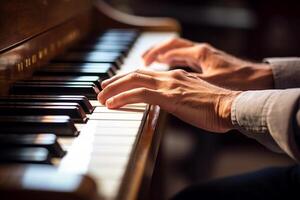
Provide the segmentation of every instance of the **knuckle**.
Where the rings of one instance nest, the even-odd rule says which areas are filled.
[[[211,44],[207,43],[202,43],[202,45],[204,49],[208,49],[212,48]]]
[[[136,80],[140,78],[140,74],[136,72],[134,72],[129,75],[129,80],[133,80],[131,81]]]
[[[139,91],[140,95],[144,98],[147,98],[149,95],[149,90],[145,88],[141,88]]]
[[[147,78],[149,82],[150,83],[155,86],[159,85],[158,84],[158,80],[155,78],[151,76],[149,77],[147,77]]]
[[[144,72],[144,70],[139,68],[140,69],[136,69],[133,73],[135,73],[139,74]]]
[[[173,90],[181,86],[181,82],[177,80],[172,80],[168,81],[168,82],[165,86],[165,88],[169,90]]]
[[[180,39],[176,37],[175,38],[171,38],[168,43],[171,44],[176,44]]]
[[[200,53],[205,54],[209,52],[211,50],[212,46],[210,44],[206,43],[203,43],[199,45],[198,46]]]
[[[185,76],[186,76],[187,72],[185,70],[181,69],[175,69],[177,70],[173,70],[171,74],[173,78],[181,78]]]

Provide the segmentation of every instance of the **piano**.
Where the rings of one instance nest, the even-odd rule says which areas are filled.
[[[142,104],[128,105],[118,110],[109,110],[97,101],[97,94],[101,89],[101,81],[120,73],[132,71],[143,65],[141,58],[142,53],[154,44],[173,37],[179,33],[181,27],[175,20],[164,18],[148,18],[129,15],[115,9],[102,0],[33,0],[27,1],[11,0],[0,2],[0,195],[0,199],[18,200],[52,199],[63,200],[132,199],[147,199],[148,192],[160,142],[161,135],[160,128],[165,114],[157,106]]]

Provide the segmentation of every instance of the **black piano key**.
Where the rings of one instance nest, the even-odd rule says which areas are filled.
[[[116,52],[122,54],[123,56],[127,56],[129,51],[128,46],[120,45],[110,45],[104,44],[86,43],[84,44],[79,44],[71,49],[71,51],[91,51],[98,52],[96,51],[112,52]]]
[[[87,117],[85,113],[79,104],[75,103],[64,103],[50,102],[52,103],[44,102],[0,102],[0,113],[5,113],[5,115],[9,116],[20,115],[18,116],[31,115],[39,116],[42,115],[66,115],[72,118],[75,122],[82,123],[86,122],[87,121]]]
[[[58,136],[78,136],[79,132],[76,127],[72,119],[68,116],[0,116],[0,133],[6,133],[8,134],[12,133],[17,134],[15,133],[21,134],[42,133],[44,132],[53,133]]]
[[[48,95],[41,96],[43,95],[11,95],[9,96],[4,96],[0,97],[0,102],[37,102],[35,103],[42,102],[52,102],[71,103],[76,103],[80,105],[86,113],[91,114],[94,109],[94,108],[89,101],[85,96],[72,96],[56,95],[46,96]]]
[[[115,45],[113,44],[125,45],[130,48],[132,47],[135,42],[137,38],[137,36],[135,35],[119,33],[106,33],[96,39],[96,43],[103,43],[110,44]]]
[[[100,88],[92,82],[81,82],[65,81],[32,81],[28,80],[26,81],[18,81],[13,84],[16,85],[58,85],[69,86],[67,85],[73,86],[71,85],[78,86],[86,86],[95,87],[101,90],[101,88]]]
[[[135,37],[130,36],[126,35],[116,34],[115,35],[111,34],[105,34],[107,35],[103,35],[97,38],[99,39],[96,40],[101,41],[108,41],[126,43],[133,43],[135,39]]]
[[[91,37],[87,39],[89,40],[82,41],[82,43],[101,42],[111,42],[117,44],[127,44],[131,45],[132,44],[136,41],[137,37],[134,35],[129,34],[115,33],[105,33],[97,37]]]
[[[118,69],[116,66],[108,63],[94,63],[90,62],[84,63],[61,63],[57,62],[55,63],[50,64],[46,67],[57,68],[68,68],[91,69],[98,69],[102,74],[103,72],[107,73],[107,77],[110,76],[116,75],[116,73]]]
[[[91,62],[92,63],[111,63],[117,66],[118,68],[122,63],[122,55],[118,53],[110,52],[91,52],[87,53],[81,52],[69,52],[57,58],[52,62],[60,62],[85,63]]]
[[[108,63],[60,63],[56,62],[58,63],[53,63],[46,66],[43,68],[58,68],[71,70],[71,69],[75,70],[76,69],[89,70],[87,69],[99,70],[99,73],[105,73],[108,75],[104,77],[109,77],[115,75],[118,69],[116,66]]]
[[[120,29],[119,29],[108,29],[110,30],[106,30],[101,36],[119,36],[130,37],[137,38],[139,35],[139,31],[137,30]]]
[[[97,50],[109,51],[110,53],[110,51],[114,52],[114,51],[118,52],[122,52],[126,54],[125,55],[127,54],[129,49],[128,50],[128,45],[116,44],[109,44],[105,43],[105,44],[102,42],[97,42],[96,40],[92,42],[84,42],[80,43],[74,47],[72,48],[76,50],[78,49]],[[91,48],[92,47],[94,48]]]
[[[122,41],[122,36],[118,37],[118,36],[113,37],[107,36],[106,37],[102,37],[98,38],[96,43],[108,44],[115,45],[123,45],[129,47],[131,47],[133,45],[133,41],[132,40],[128,40],[124,39]]]
[[[119,68],[114,65],[109,63],[57,63],[59,62],[50,64],[44,68],[58,69],[62,69],[70,71],[72,70],[79,71],[79,70],[84,71],[92,70],[95,72],[97,72],[98,70],[99,75],[97,76],[101,76],[103,78],[107,78],[112,76],[115,75],[118,69]]]
[[[81,95],[85,96],[90,99],[94,99],[93,100],[97,99],[97,94],[100,92],[98,88],[93,86],[83,85],[54,85],[56,84],[48,85],[38,85],[34,84],[30,85],[31,84],[21,85],[16,84],[11,87],[10,94],[25,95],[77,95]]]
[[[52,82],[63,82],[61,81],[68,82],[91,82],[95,84],[98,88],[101,88],[101,83],[103,79],[101,77],[97,76],[33,76],[29,78],[31,79],[26,80],[22,80],[28,82],[28,81],[33,82],[39,82],[43,81],[43,82],[47,81]]]
[[[46,106],[68,106],[77,107],[83,111],[82,107],[77,103],[73,102],[37,102],[29,101],[25,102],[21,101],[1,101],[0,99],[0,106],[6,106],[4,105],[11,106]]]
[[[39,147],[47,149],[53,157],[63,157],[66,153],[58,142],[57,140],[57,136],[53,134],[28,134],[24,135],[18,134],[0,134],[0,151],[9,148],[31,147]]]
[[[97,41],[94,43],[91,44],[106,46],[113,46],[117,45],[124,46],[124,48],[127,48],[125,49],[130,50],[133,44],[129,43],[121,42],[114,41],[110,41],[106,40],[108,41],[103,40],[103,41],[101,40],[99,41]],[[92,43],[88,43],[86,44],[90,44]]]
[[[39,70],[35,71],[34,75],[39,75],[54,76],[52,75],[59,76],[100,76],[102,80],[106,79],[114,75],[116,73],[111,69],[113,68],[111,64],[107,63],[102,63],[96,68],[88,68],[64,67],[65,64],[51,64],[50,66],[41,68]]]
[[[51,164],[51,161],[52,157],[47,149],[38,147],[31,147],[29,148],[14,148],[0,149],[0,163],[23,163],[42,164]]]
[[[99,36],[102,37],[112,37],[121,36],[125,38],[137,39],[136,38],[138,37],[139,33],[138,31],[115,31],[109,30],[104,32]]]

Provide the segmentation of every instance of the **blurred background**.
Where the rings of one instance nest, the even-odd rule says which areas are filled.
[[[182,37],[199,42],[207,42],[222,50],[243,58],[255,61],[261,61],[264,57],[285,56],[300,56],[300,5],[299,1],[255,0],[133,0],[106,0],[120,10],[137,15],[148,16],[160,16],[176,18],[182,24]],[[167,199],[186,186],[199,182],[221,177],[239,174],[257,170],[265,167],[290,165],[295,163],[285,155],[271,152],[261,145],[237,132],[233,132],[226,134],[217,134],[209,133],[188,125],[172,116],[168,116],[167,123],[155,173],[155,178],[152,185],[152,194],[151,199]]]
[[[236,55],[259,60],[265,57],[272,56],[288,56],[299,55],[300,29],[300,20],[299,13],[300,5],[299,1],[283,0],[183,0],[108,0],[112,4],[119,9],[133,14],[147,16],[162,16],[173,17],[181,22],[183,29],[182,36],[189,39],[197,41],[205,41]]]

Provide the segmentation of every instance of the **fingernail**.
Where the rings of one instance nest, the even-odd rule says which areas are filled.
[[[113,99],[111,98],[107,100],[106,103],[106,107],[111,108],[113,107]]]
[[[109,81],[107,80],[105,80],[101,82],[101,88],[104,89],[104,87],[105,87],[107,82]]]
[[[100,93],[102,92],[98,93],[97,98],[99,102],[103,105],[106,103],[102,100],[102,93]]]
[[[149,65],[147,61],[145,59],[144,61],[144,65],[147,66]]]

